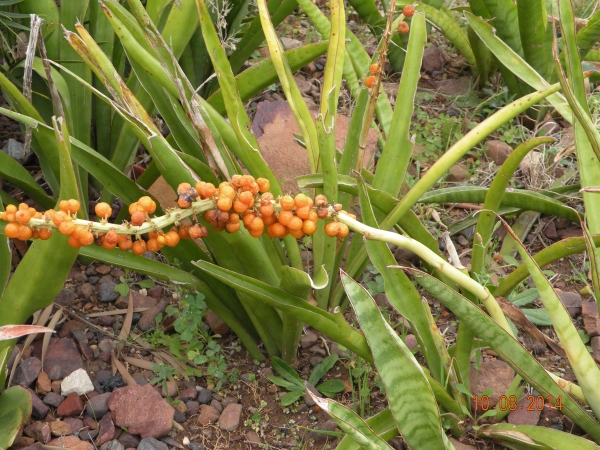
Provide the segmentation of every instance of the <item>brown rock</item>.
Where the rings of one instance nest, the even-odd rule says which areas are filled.
[[[279,180],[284,180],[283,190],[289,192],[299,192],[295,179],[296,177],[310,173],[310,166],[307,151],[294,142],[294,133],[300,134],[300,129],[286,101],[278,102],[262,102],[258,104],[257,111],[252,126],[252,131],[256,135],[266,163],[270,166]],[[349,124],[349,118],[338,114],[336,126],[336,147],[341,150],[344,146]],[[370,130],[367,145],[365,162],[372,162],[372,156],[376,148],[377,134],[376,130]]]
[[[434,45],[431,45],[424,50],[422,62],[422,69],[429,73],[442,71],[443,66],[443,58],[442,53],[439,48]]]
[[[13,380],[13,384],[25,387],[31,386],[36,380],[41,371],[42,367],[41,361],[37,358],[33,357],[30,357],[21,362],[21,363],[15,370]]]
[[[312,88],[312,85],[310,81],[301,76],[295,76],[294,79],[302,95],[303,94],[309,94]]]
[[[240,424],[241,415],[242,411],[242,405],[237,403],[231,403],[225,407],[219,418],[219,428],[231,432],[237,430]]]
[[[167,403],[151,385],[143,386],[128,386],[117,389],[112,393],[108,403],[109,408],[113,413],[114,422],[117,427],[126,427],[131,434],[140,434],[142,438],[151,437],[158,438],[164,436],[170,432],[175,411],[173,407]]]
[[[74,436],[63,436],[65,437],[60,437],[53,440],[48,443],[48,446],[58,447],[62,449],[81,450],[94,450],[94,447],[91,443],[83,441],[78,438]]]
[[[44,450],[44,446],[42,443],[38,442],[35,443],[25,448],[21,449],[22,450]]]
[[[82,322],[75,320],[71,320],[66,322],[62,325],[62,326],[58,334],[60,338],[64,338],[69,336],[72,330],[81,329],[85,329],[86,325]]]
[[[110,415],[106,413],[100,421],[98,425],[99,430],[97,438],[95,442],[96,446],[100,446],[106,442],[112,440],[115,436],[115,427]]]
[[[450,168],[446,177],[446,181],[451,182],[462,182],[466,180],[468,175],[467,168],[464,163],[458,163]]]
[[[555,222],[553,220],[548,223],[544,229],[544,234],[548,239],[557,240],[558,236]]]
[[[446,95],[465,95],[470,91],[471,87],[470,77],[462,77],[455,79],[448,79],[437,81],[430,81],[436,89],[439,94]]]
[[[257,433],[253,431],[250,431],[245,434],[246,441],[251,444],[256,445],[261,444],[261,440]]]
[[[65,436],[73,434],[73,430],[70,424],[69,424],[61,420],[49,423],[50,430],[53,436],[57,437],[60,436]]]
[[[575,317],[581,313],[582,309],[582,298],[580,294],[575,292],[568,292],[557,290],[556,289],[556,293],[571,317]]]
[[[61,386],[62,380],[55,380],[51,382],[51,388],[52,392],[57,393],[55,394],[60,394],[61,390]]]
[[[143,295],[136,291],[130,289],[130,293],[132,297],[133,308],[152,308],[157,304],[157,300],[155,298]],[[115,307],[123,309],[127,309],[129,300],[129,293],[125,296],[119,296],[115,303]]]
[[[511,146],[506,143],[500,140],[488,140],[486,143],[487,150],[486,151],[486,156],[494,161],[495,164],[499,166],[503,164],[512,152],[513,150]]]
[[[75,343],[72,339],[69,338],[53,339],[48,348],[43,365],[43,369],[48,375],[51,380],[57,380],[62,379],[76,370],[84,367],[83,361]]]
[[[592,348],[593,352],[593,357],[598,361],[600,361],[600,336],[595,336],[591,338],[590,344]]]
[[[198,392],[195,386],[190,386],[186,388],[179,392],[179,394],[178,398],[183,401],[186,402],[190,400],[194,400],[198,397]]]
[[[101,265],[96,268],[96,272],[99,274],[103,275],[107,275],[111,271],[111,267],[107,265]]]
[[[415,336],[411,334],[407,334],[404,340],[405,345],[412,351],[418,348],[418,343]]]
[[[147,291],[148,296],[156,299],[159,300],[161,299],[163,294],[163,290],[162,286],[158,285],[155,285]]]
[[[36,381],[36,392],[37,392],[42,395],[46,395],[47,393],[51,392],[52,388],[51,385],[51,381],[48,376],[45,372],[41,371]]]
[[[581,306],[582,306],[582,315],[585,329],[586,333],[592,337],[600,335],[600,324],[598,308],[596,302],[583,302]]]
[[[118,441],[126,448],[137,448],[141,440],[139,436],[135,435],[131,435],[131,434],[127,432],[123,432],[118,436]]]
[[[12,447],[16,449],[17,448],[22,449],[22,448],[31,446],[35,443],[35,439],[29,437],[23,436],[19,437],[17,437],[13,442]]]
[[[213,406],[209,405],[201,405],[200,412],[198,419],[198,423],[202,426],[206,426],[215,422],[219,419],[220,414]]]
[[[43,402],[36,393],[29,389],[27,389],[32,399],[32,417],[39,419],[44,419],[47,415],[49,411],[49,407],[43,403]]]
[[[70,393],[65,399],[57,409],[58,416],[76,416],[80,415],[84,408],[84,404],[80,397],[77,393]]]
[[[514,371],[504,362],[500,360],[495,360],[491,361],[485,361],[481,363],[480,370],[476,370],[474,365],[471,368],[470,376],[471,384],[471,391],[474,396],[480,397],[484,391],[491,389],[493,392],[488,395],[490,400],[490,408],[494,408],[498,403],[500,396],[504,395],[514,378]],[[478,406],[482,405],[480,401]],[[472,401],[473,405],[474,408],[474,401]]]
[[[524,397],[516,403],[516,410],[510,412],[507,419],[509,424],[510,423],[517,425],[537,425],[539,418],[541,414],[541,410],[537,410],[536,408],[527,409],[531,402],[527,397]]]
[[[76,433],[80,431],[80,430],[84,428],[84,424],[82,420],[78,418],[72,417],[65,417],[62,421],[67,424],[71,426],[72,430]]]
[[[153,307],[143,313],[137,325],[140,330],[145,331],[149,330],[154,324],[156,316],[161,313],[165,310],[169,303],[165,300],[161,300],[160,302]],[[152,300],[156,302],[153,298]]]
[[[166,385],[167,389],[165,392],[164,385],[161,389],[161,395],[164,397],[170,396],[168,397],[173,398],[177,396],[177,385],[176,383],[171,381],[167,381]]]
[[[209,310],[205,317],[205,319],[210,328],[213,333],[219,335],[224,336],[230,333],[231,331],[230,327],[221,319],[213,312]]]
[[[49,426],[46,422],[36,421],[30,425],[25,428],[23,432],[27,436],[45,444],[49,442],[51,438],[51,431]]]
[[[579,228],[569,228],[567,229],[561,229],[557,232],[560,239],[565,239],[574,237],[578,237],[579,238],[583,236],[583,231]]]

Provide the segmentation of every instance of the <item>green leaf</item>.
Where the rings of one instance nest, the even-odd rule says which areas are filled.
[[[276,372],[280,374],[284,379],[288,381],[304,388],[304,382],[292,367],[290,366],[284,361],[282,359],[275,356],[271,361],[272,365]]]
[[[445,449],[439,413],[434,396],[423,370],[410,351],[383,317],[374,301],[362,287],[342,272],[341,275],[345,290],[355,310],[359,322],[369,343],[377,369],[386,388],[392,413],[407,444],[413,448]]]
[[[126,296],[129,292],[129,286],[126,284],[117,284],[114,289],[114,291],[119,293],[122,296]]]
[[[29,421],[32,409],[32,398],[30,393],[24,388],[20,386],[14,386],[7,389],[0,395],[0,416],[3,416],[17,408],[21,411],[21,426],[23,426]],[[1,431],[0,436],[2,436]]]
[[[386,441],[390,440],[394,437],[399,435],[395,421],[389,408],[386,408],[381,412],[365,420],[368,427],[378,436]],[[337,446],[335,450],[360,450],[360,447],[358,443],[351,439],[350,435],[346,435]]]
[[[332,397],[336,394],[342,392],[347,387],[343,381],[335,379],[331,379],[333,380],[328,380],[316,386],[317,390],[328,397]]]
[[[489,425],[483,425],[478,429],[477,434],[492,438],[515,443],[525,446],[520,448],[540,448],[539,445],[549,448],[560,450],[568,450],[572,449],[585,450],[597,450],[598,446],[589,440],[579,436],[547,427],[526,425],[517,425],[504,423]]]
[[[268,379],[270,381],[278,386],[283,387],[289,391],[300,390],[301,390],[303,394],[305,389],[304,384],[299,384],[295,382],[293,382],[287,381],[278,377],[273,376],[269,376]]]
[[[539,308],[535,309],[529,308],[523,308],[522,310],[525,315],[531,322],[537,326],[552,326],[552,322],[545,308]]]
[[[3,415],[0,415],[0,448],[9,448],[12,444],[20,431],[23,415],[20,409],[15,407]]]
[[[304,395],[304,391],[293,391],[284,395],[281,399],[281,404],[284,406],[288,406],[299,400]]]
[[[312,386],[316,386],[319,381],[335,364],[339,358],[337,354],[331,354],[325,358],[322,362],[316,365],[311,372],[308,381]]]
[[[145,279],[147,280],[142,280],[138,282],[134,283],[135,284],[142,288],[151,288],[156,285],[155,284],[153,280]]]
[[[512,295],[507,299],[517,306],[523,306],[528,305],[533,302],[539,298],[539,294],[538,290],[534,288],[530,288],[523,291],[517,294]]]

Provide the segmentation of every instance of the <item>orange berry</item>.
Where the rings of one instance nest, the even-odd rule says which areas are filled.
[[[79,242],[80,242],[82,246],[87,246],[91,245],[94,241],[94,238],[93,233],[85,229],[84,230],[79,237]]]
[[[14,215],[16,221],[22,224],[26,224],[30,221],[31,217],[27,211],[22,210],[18,210]]]
[[[259,230],[250,230],[249,233],[252,237],[258,238],[259,237],[263,234],[264,228],[264,227]]]
[[[10,212],[12,213],[6,212],[4,216],[4,213],[2,219],[5,220],[8,222],[15,222],[15,216],[16,212]]]
[[[39,230],[39,238],[42,240],[47,240],[52,236],[52,232],[50,229],[46,228],[43,228]]]
[[[262,193],[260,200],[261,200],[261,204],[264,204],[269,203],[274,200],[274,197],[272,193],[271,192],[267,192],[263,194]]]
[[[338,203],[337,203],[333,205],[333,209],[337,212],[341,212],[342,210],[342,205]]]
[[[307,235],[309,235],[313,234],[316,230],[316,224],[314,221],[308,220],[304,220],[303,223],[302,228],[302,232]]]
[[[79,248],[82,246],[81,242],[77,238],[73,236],[69,236],[67,243],[70,247],[75,248]]]
[[[233,202],[231,198],[227,197],[219,197],[216,204],[217,208],[222,211],[228,211],[232,208],[233,204]]]
[[[192,226],[188,229],[188,233],[189,235],[192,239],[196,239],[204,237],[208,234],[205,227],[197,224]]]
[[[255,218],[256,217],[255,214],[250,211],[246,211],[243,215],[242,217],[242,221],[245,226],[248,228]]]
[[[192,186],[188,183],[180,183],[177,189],[177,194],[180,195],[185,195],[191,187]]]
[[[262,216],[265,226],[269,226],[277,222],[277,219],[275,215],[273,213],[272,215],[266,216]]]
[[[402,21],[402,22],[399,23],[398,28],[398,32],[402,34],[407,34],[409,31],[409,26],[407,22]]]
[[[146,218],[146,214],[142,212],[134,212],[136,213],[132,214],[131,219],[130,221],[132,225],[136,226],[140,226],[145,222]]]
[[[255,182],[255,180],[253,176],[251,175],[243,175],[240,180],[240,183],[243,189],[246,190],[251,184]]]
[[[272,234],[273,232],[274,237],[284,237],[287,233],[287,228],[283,225],[281,223],[277,222],[270,226],[269,228],[272,229]]]
[[[17,211],[17,207],[13,204],[8,204],[5,209],[7,213],[15,213]]]
[[[279,201],[281,207],[284,211],[288,211],[292,210],[295,205],[294,200],[291,196],[287,195],[282,197],[281,197]]]
[[[235,213],[231,213],[230,215],[229,213],[229,222],[232,223],[239,223],[240,219],[239,218],[239,214]]]
[[[309,218],[311,210],[311,207],[307,205],[307,206],[300,207],[296,208],[295,212],[297,217],[304,220]]]
[[[127,251],[132,249],[133,243],[130,235],[118,235],[119,237],[123,236],[123,238],[119,239],[118,244],[119,249],[123,251]]]
[[[231,182],[232,186],[236,189],[238,189],[242,187],[241,181],[242,179],[242,175],[238,174],[234,174],[232,177]]]
[[[63,200],[59,201],[59,209],[64,212],[67,213],[69,208],[69,201],[67,200]]]
[[[129,205],[128,210],[129,214],[132,215],[136,212],[140,212],[144,213],[145,211],[143,207],[137,202],[134,202]]]
[[[317,211],[317,214],[318,218],[324,219],[325,218],[328,216],[328,212],[327,208],[323,207],[319,207]]]
[[[81,206],[79,201],[74,199],[70,199],[69,201],[68,199],[68,207],[70,214],[74,214],[78,212],[80,210],[80,206]]]
[[[264,228],[264,223],[261,217],[255,217],[252,221],[248,227],[250,231],[254,231],[263,230]]]
[[[202,188],[204,184],[206,184],[207,183],[203,181],[199,181],[195,184],[195,188],[197,195],[201,197],[202,195]]]
[[[378,69],[378,65],[376,64],[372,64],[369,69],[369,72],[374,75],[375,74],[377,73]]]
[[[298,208],[304,207],[309,205],[309,197],[301,193],[300,193],[295,196],[294,201],[295,206]]]
[[[114,244],[118,243],[118,236],[115,230],[113,229],[112,229],[104,236],[104,240],[110,244]]]
[[[52,216],[52,220],[55,225],[58,226],[65,220],[67,216],[65,212],[61,211],[56,211]]]
[[[260,189],[258,183],[255,181],[253,181],[249,186],[248,191],[252,193],[253,195],[257,195],[260,191]]]
[[[216,222],[217,220],[217,216],[218,214],[216,210],[207,210],[204,215],[204,219],[208,222]]]
[[[227,223],[225,227],[226,231],[230,233],[234,233],[240,230],[240,223],[238,222],[236,223]]]
[[[316,223],[318,219],[318,215],[317,212],[311,209],[309,215],[310,216],[306,219],[312,221]]]
[[[259,190],[261,193],[265,193],[270,190],[270,182],[268,179],[264,178],[258,178],[256,181],[257,185],[258,183]]]
[[[101,245],[102,247],[107,250],[113,250],[115,247],[116,249],[116,244],[111,244],[107,242],[103,239],[102,238]],[[72,236],[69,238],[70,239]]]
[[[143,196],[138,200],[138,204],[143,208],[146,213],[151,214],[155,212],[157,206],[153,199],[148,196]]]
[[[315,197],[315,203],[317,207],[322,207],[327,206],[327,199],[325,195],[321,194],[320,194]]]
[[[235,191],[231,185],[227,184],[228,185],[220,186],[219,191],[219,198],[223,198],[224,197],[228,198],[232,200],[235,199]]]
[[[269,203],[265,205],[261,205],[259,209],[260,215],[263,217],[268,217],[273,216],[274,212],[274,208],[273,204],[269,202]]]
[[[404,16],[408,18],[413,16],[415,12],[415,9],[413,5],[407,5],[405,6],[404,7],[402,13]]]
[[[33,217],[37,219],[42,219],[43,217],[43,213],[41,212],[36,212]]]
[[[349,233],[349,229],[347,225],[342,223],[338,223],[339,226],[338,227],[337,237],[341,239],[345,238],[348,234]]]
[[[300,239],[304,237],[304,233],[303,233],[302,229],[296,230],[292,230],[288,228],[289,234],[295,238],[298,239]]]
[[[76,225],[75,228],[71,234],[72,235],[76,238],[79,239],[86,230],[86,228],[82,226]]]
[[[9,238],[13,239],[18,237],[21,225],[22,224],[14,223],[9,223],[5,226],[4,230],[4,234]]]
[[[289,222],[287,225],[287,228],[294,231],[301,230],[301,229],[303,225],[303,221],[300,217],[294,216]]]
[[[245,191],[239,194],[238,200],[249,206],[252,206],[254,203],[254,197],[251,192]]]
[[[177,231],[181,239],[189,239],[191,238],[188,231],[189,230],[189,226],[185,225],[183,225],[179,227],[178,231]]]
[[[35,229],[33,229],[32,234],[32,238],[35,239],[39,239],[39,231]]]
[[[17,237],[18,240],[25,241],[31,239],[33,234],[33,230],[29,227],[25,225],[21,225],[19,229],[19,233]]]
[[[147,248],[147,250],[153,253],[155,253],[159,251],[159,250],[164,246],[159,243],[157,239],[149,239],[146,244]]]
[[[372,76],[372,75],[365,78],[365,85],[367,88],[371,88],[374,85],[375,81],[375,76]]]
[[[72,220],[71,218],[65,220],[59,225],[58,229],[61,234],[68,235],[72,234],[75,229],[75,225]]]
[[[337,236],[339,229],[339,223],[337,222],[330,222],[325,225],[325,231],[328,236],[333,237]]]
[[[133,242],[131,251],[136,255],[142,255],[146,252],[147,248],[146,242],[144,240],[140,239]]]
[[[107,218],[111,216],[112,214],[112,208],[108,203],[102,202],[95,205],[95,212],[97,216],[103,218]]]
[[[182,197],[180,197],[177,202],[179,207],[183,209],[186,209],[191,207],[191,202]]]
[[[216,190],[215,186],[211,183],[205,183],[202,187],[202,189],[201,194],[203,198],[210,198],[214,196],[216,192]]]
[[[277,215],[278,222],[285,226],[287,226],[294,217],[293,213],[290,211],[282,211]]]
[[[224,222],[224,223],[229,221],[229,213],[225,211],[220,211],[217,215],[217,221],[220,222]]]

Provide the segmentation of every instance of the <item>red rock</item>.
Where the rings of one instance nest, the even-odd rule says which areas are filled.
[[[81,450],[94,450],[94,447],[91,443],[83,441],[78,438],[74,436],[63,436],[65,437],[60,437],[53,440],[48,443],[48,446],[58,447],[62,449]]]
[[[75,320],[71,320],[66,322],[62,325],[62,326],[58,334],[60,338],[64,338],[69,336],[72,330],[81,329],[83,329],[82,330],[86,328],[85,324],[79,321]]]
[[[65,399],[57,409],[57,414],[62,417],[63,416],[76,416],[80,415],[84,408],[84,404],[80,397],[77,393],[70,393]]]
[[[111,271],[111,267],[107,265],[101,265],[96,268],[96,272],[99,274],[103,275],[107,275]]]
[[[133,308],[152,308],[157,304],[157,300],[153,297],[145,296],[136,291],[130,290],[132,296]],[[125,296],[121,296],[116,300],[115,305],[118,308],[125,309],[128,307],[129,297],[129,293]]]
[[[596,302],[583,302],[581,306],[582,306],[582,315],[585,329],[586,333],[592,337],[600,335],[600,322],[599,315],[598,306]]]
[[[46,422],[36,421],[31,424],[24,429],[24,434],[29,437],[35,439],[40,442],[45,443],[49,442],[51,437],[51,431],[49,426]]]
[[[503,164],[506,160],[513,150],[508,144],[500,140],[493,139],[486,142],[486,156],[494,161],[495,164],[499,166]]]
[[[159,300],[162,298],[163,290],[162,286],[158,285],[155,285],[147,291],[148,296],[157,299],[155,300]]]
[[[463,163],[458,163],[450,168],[446,177],[446,181],[451,182],[462,182],[466,180],[468,175],[467,166]]]
[[[151,308],[143,313],[137,325],[140,330],[144,331],[148,331],[155,323],[155,319],[157,315],[163,312],[169,304],[166,300],[162,300]],[[155,301],[157,300],[151,299]]]
[[[568,292],[557,290],[556,292],[564,306],[567,310],[570,316],[574,318],[581,313],[582,309],[582,298],[580,294],[576,292]]]
[[[96,446],[100,446],[106,442],[112,440],[115,436],[115,427],[110,415],[109,414],[105,414],[98,424],[99,429],[98,436],[95,442]]]
[[[219,428],[231,432],[237,430],[240,424],[241,415],[242,411],[242,405],[237,403],[231,403],[225,407],[219,418]]]
[[[207,323],[211,329],[212,333],[224,336],[230,333],[231,331],[230,327],[213,312],[209,310],[205,317]]]
[[[434,45],[431,45],[425,49],[423,53],[422,65],[422,69],[429,73],[441,71],[443,66],[443,60],[442,53],[438,47]]]
[[[581,229],[562,229],[557,231],[557,233],[560,239],[565,239],[573,237],[582,237],[583,233]]]
[[[198,391],[196,390],[195,386],[190,386],[180,391],[179,396],[178,398],[184,402],[186,402],[190,400],[194,400],[196,399],[198,395]]]
[[[537,425],[539,418],[541,414],[541,410],[537,410],[535,407],[530,409],[528,408],[531,404],[531,400],[524,396],[516,405],[517,409],[510,412],[507,419],[509,423],[520,425]]]
[[[36,381],[36,391],[40,394],[45,395],[52,391],[51,381],[48,376],[45,372],[41,371]]]
[[[72,339],[66,338],[62,338],[50,343],[43,364],[43,369],[48,375],[51,380],[55,380],[62,379],[78,369],[84,368],[83,361],[75,343]]]
[[[91,416],[87,414],[84,414],[83,419],[83,426],[86,427],[91,430],[95,430],[98,426],[98,422]]]
[[[32,445],[28,446],[30,447],[23,448],[20,450],[43,450],[43,444],[39,442],[37,442]]]
[[[41,361],[37,358],[33,357],[29,357],[20,363],[18,367],[15,370],[13,378],[13,384],[25,387],[31,386],[36,380],[41,371],[42,367]]]
[[[143,386],[128,386],[117,389],[112,393],[108,403],[109,408],[113,414],[114,424],[119,427],[126,427],[131,434],[140,434],[142,438],[151,437],[158,438],[164,436],[170,432],[175,411],[173,407],[167,403],[151,385]]]
[[[62,419],[62,421],[70,425],[73,431],[77,433],[78,432],[84,428],[84,424],[82,420],[78,418],[70,417],[66,417]]]
[[[220,413],[213,406],[209,405],[202,405],[200,409],[200,413],[199,415],[198,422],[201,426],[205,426],[211,424],[215,422],[219,419]]]
[[[481,363],[480,370],[476,370],[474,366],[471,367],[470,375],[471,385],[471,391],[474,396],[480,397],[484,391],[491,389],[493,392],[489,394],[490,408],[494,408],[498,403],[500,396],[504,395],[514,378],[514,371],[504,362],[500,360],[494,360],[492,361],[486,361]],[[478,407],[481,407],[481,402],[479,402]],[[473,405],[474,407],[474,400],[472,400]]]

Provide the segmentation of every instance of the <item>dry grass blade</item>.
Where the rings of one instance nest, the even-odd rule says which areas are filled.
[[[186,368],[185,364],[175,360],[172,356],[165,352],[160,352],[152,352],[152,354],[167,361],[173,367],[177,370],[178,374],[185,378],[186,380],[190,380],[186,373]]]
[[[127,384],[129,386],[134,386],[138,384],[131,375],[126,368],[117,358],[114,352],[111,352],[111,358],[112,362],[113,370],[115,369],[119,372],[123,379]]]
[[[128,309],[118,309],[116,310],[106,311],[95,313],[87,314],[86,317],[88,318],[92,318],[104,316],[122,315],[127,313]],[[133,312],[144,312],[151,308],[149,308],[143,307],[145,308],[133,308]]]
[[[32,101],[32,89],[33,65],[40,30],[43,20],[39,17],[37,15],[31,14],[29,42],[28,42],[24,67],[23,88],[23,93],[30,102]],[[26,159],[31,147],[32,135],[32,131],[30,127],[26,127],[26,132],[24,142],[24,158]]]
[[[123,347],[124,346],[123,341],[127,341],[131,328],[133,316],[133,301],[132,294],[130,291],[129,295],[127,312],[124,320],[122,328],[119,335],[119,339],[122,341],[117,344],[117,354],[120,354]]]
[[[154,364],[150,361],[145,360],[126,356],[122,356],[123,360],[129,364],[147,370],[152,370]]]

